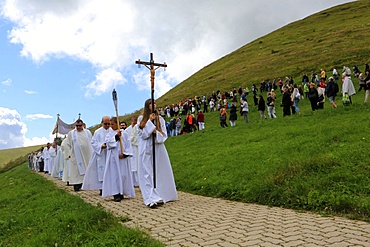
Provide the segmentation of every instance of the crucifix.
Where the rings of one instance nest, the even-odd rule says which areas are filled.
[[[161,67],[166,68],[167,66],[167,64],[165,63],[161,64],[159,63],[155,63],[153,57],[153,53],[150,53],[150,61],[148,62],[141,61],[139,58],[139,60],[135,62],[140,67],[141,63],[142,64],[147,68],[150,70],[151,88],[151,95],[152,109],[153,114],[155,110],[154,107],[154,88],[155,70],[156,70]],[[152,134],[153,150],[153,176],[153,180],[154,188],[156,188],[156,173],[155,154],[155,136],[156,135]]]

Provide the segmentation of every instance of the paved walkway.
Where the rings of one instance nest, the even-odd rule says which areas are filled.
[[[203,197],[181,192],[177,201],[168,203],[156,209],[150,209],[143,204],[140,190],[136,189],[137,195],[135,199],[125,199],[118,203],[109,198],[103,198],[98,195],[98,191],[86,191],[74,192],[72,186],[67,186],[61,180],[52,178],[47,174],[42,175],[53,182],[58,186],[65,189],[71,193],[79,196],[89,203],[101,206],[118,216],[127,216],[132,220],[124,224],[129,227],[138,227],[145,230],[155,238],[170,246],[264,246],[350,246],[370,246],[370,224],[365,222],[349,220],[341,217],[323,217],[317,214],[301,213],[287,209],[235,202],[214,198]]]

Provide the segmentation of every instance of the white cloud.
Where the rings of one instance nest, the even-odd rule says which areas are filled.
[[[118,85],[123,85],[126,81],[126,80],[120,72],[112,68],[108,68],[99,72],[96,76],[95,80],[87,85],[85,88],[86,88],[85,96],[90,97],[94,95],[100,95],[105,92],[109,91]]]
[[[31,94],[37,94],[37,92],[36,91],[28,90],[23,91],[27,94],[33,95]]]
[[[281,1],[239,0],[230,1],[220,0],[187,0],[185,6],[183,1],[162,0],[154,3],[148,0],[137,1],[129,0],[70,0],[58,1],[36,0],[4,0],[2,16],[13,22],[15,26],[9,32],[9,38],[12,43],[22,45],[21,55],[39,63],[46,61],[52,57],[70,57],[90,63],[97,71],[96,80],[85,86],[87,90],[85,95],[91,97],[110,91],[114,86],[125,82],[126,73],[132,75],[139,88],[149,90],[148,81],[144,81],[144,72],[140,70],[128,71],[129,67],[139,58],[145,60],[150,52],[154,53],[155,62],[167,61],[168,67],[166,75],[158,74],[157,93],[162,94],[203,67],[247,43],[286,24],[328,7],[351,1],[345,0],[285,0]],[[109,78],[103,78],[103,74],[108,74]]]
[[[25,119],[30,120],[45,119],[54,118],[50,115],[42,114],[27,114],[25,118]]]
[[[3,149],[31,146],[37,145],[44,144],[53,140],[53,135],[50,134],[49,138],[43,137],[33,137],[30,139],[25,137],[25,135],[28,131],[27,127],[25,123],[21,121],[21,117],[19,113],[15,110],[10,109],[8,108],[0,107],[0,150]],[[53,118],[47,115],[41,114],[35,114],[33,115],[28,115],[30,119],[45,118]]]
[[[122,64],[122,57],[127,56],[127,40],[135,24],[135,10],[128,2],[117,0],[111,0],[109,3],[97,0],[63,1],[56,3],[45,1],[36,0],[32,1],[24,0],[13,1],[8,0],[4,5],[3,15],[18,25],[10,31],[9,37],[12,43],[24,45],[21,54],[32,59],[37,62],[42,62],[49,59],[50,56],[71,56],[79,59],[88,61],[94,65],[102,67],[116,66]]]
[[[1,82],[2,85],[6,86],[10,86],[12,84],[12,80],[10,78],[6,79],[6,80]]]
[[[23,146],[26,147],[30,146],[43,145],[49,142],[52,142],[53,139],[48,139],[45,137],[34,137],[30,139],[29,138],[25,138]]]
[[[0,107],[0,149],[12,148],[17,147],[22,147],[24,142],[25,134],[27,131],[26,123],[25,125],[21,120],[21,115],[15,110],[10,110],[12,109]]]

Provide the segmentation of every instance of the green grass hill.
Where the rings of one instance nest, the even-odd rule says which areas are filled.
[[[167,105],[176,104],[185,98],[193,98],[197,96],[209,95],[214,91],[219,90],[223,92],[242,86],[251,88],[252,83],[257,85],[264,80],[292,77],[299,83],[304,72],[310,76],[312,70],[318,74],[321,68],[325,70],[330,77],[334,66],[340,74],[344,64],[352,68],[355,63],[363,70],[364,64],[369,62],[370,50],[368,44],[370,40],[370,22],[368,17],[370,13],[370,1],[360,0],[355,2],[339,5],[312,15],[283,27],[251,42],[203,68],[157,99],[157,107],[163,107]],[[139,111],[120,117],[121,121],[128,121],[132,116],[141,114],[141,109]],[[93,131],[99,127],[98,124],[91,128]]]
[[[326,215],[341,215],[370,222],[370,180],[369,151],[370,103],[364,103],[364,90],[354,95],[352,106],[343,106],[338,96],[338,109],[333,109],[327,99],[324,109],[312,112],[308,99],[302,99],[299,103],[301,114],[283,117],[281,108],[276,105],[277,119],[260,119],[258,110],[249,95],[250,112],[248,125],[239,114],[236,127],[220,128],[218,112],[205,113],[205,130],[168,138],[166,145],[171,161],[178,190],[200,195],[238,201],[316,212]],[[299,83],[302,73],[318,72],[322,68],[329,73],[334,66],[340,71],[343,65],[352,66],[357,63],[363,71],[363,65],[368,62],[370,51],[368,44],[370,40],[370,1],[357,1],[328,9],[288,25],[248,44],[205,67],[175,87],[157,100],[158,107],[176,103],[186,97],[207,95],[216,90],[227,91],[235,87],[256,85],[263,80],[291,76]],[[5,213],[0,214],[0,246],[36,246],[53,244],[67,246],[111,246],[118,243],[122,246],[163,246],[138,229],[125,229],[119,222],[126,219],[119,219],[98,207],[93,207],[79,198],[69,194],[29,170],[26,155],[40,147],[30,147],[8,150],[0,150],[0,181],[4,188],[0,192],[1,210]],[[133,114],[121,117],[127,121]],[[281,101],[281,94],[277,93],[277,102]],[[353,78],[357,90],[358,81]],[[52,232],[44,229],[58,229]],[[62,207],[71,204],[71,208]]]
[[[321,68],[331,73],[333,66],[340,72],[344,64],[352,68],[355,63],[363,70],[364,63],[369,62],[370,52],[369,44],[370,40],[370,1],[362,0],[337,6],[320,12],[303,19],[287,25],[271,33],[259,38],[214,62],[205,67],[182,82],[157,100],[157,105],[162,106],[177,103],[185,97],[192,98],[196,96],[209,95],[218,89],[222,91],[230,91],[233,87],[257,85],[263,80],[277,78],[293,77],[299,82],[303,73],[310,74],[312,70],[318,73]]]
[[[178,189],[186,192],[240,201],[334,214],[343,214],[351,217],[370,221],[370,193],[369,142],[370,112],[369,105],[363,103],[364,91],[357,93],[353,98],[353,105],[345,107],[338,101],[339,108],[333,109],[327,99],[324,110],[312,112],[307,98],[300,102],[301,114],[283,118],[281,108],[276,106],[278,119],[260,120],[257,108],[253,106],[250,95],[248,99],[250,105],[249,124],[244,123],[240,115],[236,127],[223,128],[219,127],[218,112],[205,113],[205,130],[167,139],[166,144],[171,160]],[[248,44],[205,67],[175,87],[156,101],[158,106],[177,103],[184,98],[210,94],[214,90],[230,90],[234,87],[248,86],[266,79],[293,76],[298,83],[303,73],[318,72],[322,68],[329,73],[334,66],[340,72],[343,65],[352,66],[357,63],[363,71],[363,65],[368,62],[370,51],[368,44],[370,40],[370,1],[357,1],[328,9],[281,28]],[[357,79],[353,79],[357,89]],[[127,120],[130,115],[121,118]]]

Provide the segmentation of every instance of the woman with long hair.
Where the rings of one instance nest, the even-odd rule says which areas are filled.
[[[160,204],[175,200],[177,199],[177,193],[174,178],[170,161],[167,151],[164,144],[167,138],[166,124],[164,119],[157,114],[155,102],[153,102],[154,106],[154,112],[152,112],[152,100],[149,99],[145,101],[143,113],[138,119],[138,134],[139,156],[139,165],[138,169],[139,179],[139,185],[143,196],[144,204],[151,208],[154,208]],[[153,169],[153,140],[154,138],[155,152],[155,172]],[[156,179],[156,184],[154,184],[153,177],[155,173]]]

